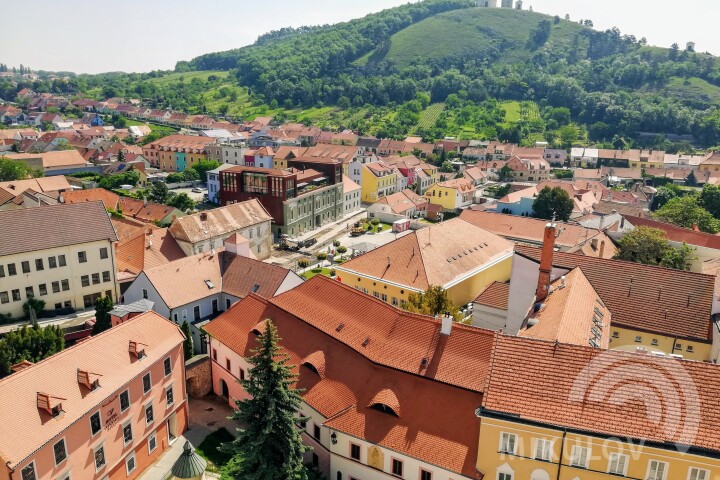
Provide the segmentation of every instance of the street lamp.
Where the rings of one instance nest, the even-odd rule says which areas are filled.
[[[336,445],[338,441],[337,438],[337,436],[335,432],[334,431],[331,435],[331,443],[334,445]]]

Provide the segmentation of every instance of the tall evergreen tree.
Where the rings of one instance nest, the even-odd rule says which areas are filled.
[[[297,424],[303,420],[293,416],[298,411],[301,401],[301,397],[298,391],[291,386],[295,379],[288,364],[289,356],[280,351],[278,332],[272,321],[267,319],[265,331],[259,339],[260,347],[253,351],[253,356],[250,360],[253,366],[249,371],[249,378],[240,382],[251,398],[236,402],[237,408],[232,418],[246,428],[237,430],[238,435],[234,441],[222,445],[220,449],[234,456],[223,471],[229,478],[247,480],[308,480],[308,472],[302,461],[302,455],[307,449],[300,437],[301,428]]]
[[[111,328],[112,326],[110,315],[109,313],[114,307],[112,299],[109,297],[100,297],[96,302],[96,314],[95,316],[96,320],[92,330],[92,334],[95,335]]]
[[[186,337],[183,344],[184,356],[185,360],[191,359],[194,355],[193,346],[193,341],[188,321],[186,319],[181,327],[183,333]]]

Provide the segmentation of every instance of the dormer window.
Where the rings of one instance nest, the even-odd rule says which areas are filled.
[[[373,409],[389,414],[400,417],[400,406],[396,394],[390,389],[384,389],[376,394],[368,406]]]
[[[91,391],[95,390],[100,386],[99,379],[102,375],[79,369],[77,371],[77,380],[79,384],[84,386]]]
[[[37,395],[37,407],[45,411],[54,417],[58,416],[63,412],[62,407],[62,401],[67,399],[58,397],[54,397],[46,393],[38,392]]]
[[[142,359],[146,356],[144,348],[146,345],[136,341],[130,340],[129,343],[129,352],[134,355],[135,355],[138,360]]]

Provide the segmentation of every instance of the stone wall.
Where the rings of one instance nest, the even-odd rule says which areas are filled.
[[[212,377],[210,357],[206,354],[201,355],[197,355],[186,361],[186,375],[187,391],[189,396],[197,398],[203,397],[212,392]]]

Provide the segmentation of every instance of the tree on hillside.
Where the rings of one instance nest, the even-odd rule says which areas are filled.
[[[542,19],[539,23],[535,30],[532,31],[528,42],[529,46],[534,49],[537,49],[541,47],[546,43],[549,38],[551,30],[552,25],[550,21],[546,19]]]
[[[24,360],[32,362],[37,362],[58,352],[64,348],[64,334],[58,325],[41,328],[35,322],[32,327],[24,326],[20,329],[9,332],[0,338],[0,378],[9,375],[11,366]]]
[[[190,327],[188,321],[186,320],[182,323],[181,329],[185,337],[183,344],[184,359],[187,360],[194,356],[193,343],[193,339],[190,331]]]
[[[573,125],[565,125],[558,130],[558,135],[561,145],[562,149],[567,149],[571,148],[574,143],[578,140],[579,136],[577,127]]]
[[[460,319],[460,313],[458,307],[449,299],[447,291],[440,286],[431,286],[423,293],[410,293],[408,297],[408,301],[404,304],[403,308],[410,312],[432,316],[441,315],[449,311],[453,318]]]
[[[21,180],[29,178],[35,178],[43,176],[42,171],[32,169],[28,167],[23,163],[19,161],[15,161],[3,156],[0,156],[0,181],[10,181]]]
[[[533,216],[540,218],[549,220],[554,218],[561,221],[568,221],[572,213],[574,207],[574,203],[565,190],[559,187],[544,187],[536,198],[533,204]]]
[[[717,233],[720,229],[720,222],[712,216],[712,214],[698,204],[698,198],[693,195],[688,195],[683,197],[677,197],[670,200],[661,208],[655,212],[654,216],[659,220],[667,222],[685,228],[692,228],[696,224],[701,231],[708,233]]]
[[[148,196],[148,200],[152,202],[163,204],[167,201],[169,195],[169,191],[166,183],[161,181],[157,181],[153,183]]]
[[[114,307],[112,299],[113,298],[105,296],[97,299],[95,306],[96,310],[95,319],[95,324],[93,325],[92,334],[95,335],[111,328],[112,326],[110,312]]]
[[[207,180],[207,172],[215,169],[219,167],[220,163],[214,160],[200,160],[191,167],[192,169],[196,171],[201,181],[206,182]]]
[[[224,469],[224,474],[233,479],[254,480],[308,480],[307,468],[303,464],[303,454],[307,449],[300,436],[301,429],[297,424],[303,420],[294,416],[302,401],[299,392],[291,386],[295,380],[287,354],[281,351],[277,329],[273,322],[267,319],[264,333],[258,339],[259,347],[253,351],[248,379],[239,381],[251,398],[236,401],[237,408],[231,418],[245,428],[238,428],[236,439],[221,446],[221,451],[234,455]]]
[[[170,196],[168,200],[167,199],[167,204],[185,212],[195,209],[195,202],[191,199],[187,193],[182,192],[178,194]]]

